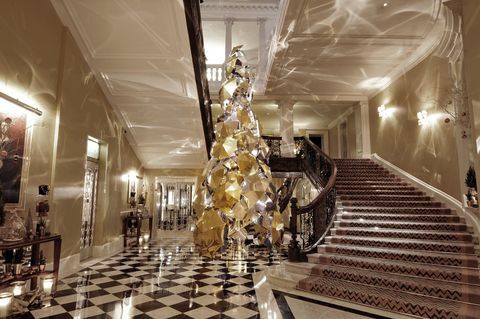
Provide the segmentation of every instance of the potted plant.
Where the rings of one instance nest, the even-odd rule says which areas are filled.
[[[2,253],[4,259],[3,270],[5,275],[7,275],[11,274],[12,270],[12,267],[14,252],[12,249],[5,249],[7,250],[3,250]]]
[[[467,172],[466,176],[465,183],[468,188],[468,191],[466,195],[467,199],[467,204],[471,207],[478,207],[477,189],[476,176],[474,168],[470,166]]]
[[[17,248],[19,249],[15,249],[13,255],[13,262],[12,260],[13,268],[13,274],[16,275],[20,275],[22,271],[23,261],[24,253],[24,249],[22,248]]]
[[[46,259],[43,253],[43,250],[40,251],[39,264],[39,271],[42,272],[45,270],[47,260]]]

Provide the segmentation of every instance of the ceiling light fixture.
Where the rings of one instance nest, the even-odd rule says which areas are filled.
[[[387,7],[388,6],[388,2],[384,2],[386,3],[383,3],[383,7]]]
[[[40,116],[43,114],[42,111],[21,101],[10,96],[2,92],[0,92],[0,98],[1,98],[7,101],[15,104],[23,108]]]
[[[424,125],[428,123],[428,112],[425,110],[418,112],[417,115],[418,121],[418,125],[420,126]]]

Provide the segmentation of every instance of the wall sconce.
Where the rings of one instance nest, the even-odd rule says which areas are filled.
[[[384,104],[381,105],[381,106],[377,108],[378,113],[380,118],[386,118],[390,116],[393,112],[393,109],[391,108],[386,108]]]
[[[40,116],[41,114],[42,116],[42,111],[21,101],[10,96],[4,93],[0,92],[0,98],[17,105],[23,108]]]
[[[417,113],[418,123],[419,127],[420,126],[424,125],[428,123],[428,114],[426,110],[424,110],[422,111]]]

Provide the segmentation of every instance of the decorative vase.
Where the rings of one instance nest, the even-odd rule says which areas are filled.
[[[20,275],[22,272],[22,268],[23,264],[21,263],[14,263],[16,264],[12,264],[13,268],[13,274],[16,275]]]
[[[11,274],[13,269],[13,267],[11,263],[4,263],[3,266],[3,271],[5,276],[6,274],[6,276]]]
[[[7,236],[11,239],[21,239],[25,238],[26,234],[26,229],[23,220],[18,216],[16,208],[13,212],[13,214],[8,220],[5,226],[9,229],[9,236]]]
[[[26,234],[28,239],[33,239],[34,228],[32,214],[31,209],[29,209],[28,212],[27,217],[25,221]]]

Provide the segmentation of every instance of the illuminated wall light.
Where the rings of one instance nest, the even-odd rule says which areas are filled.
[[[417,115],[418,121],[418,125],[420,126],[428,124],[428,112],[425,110],[418,112]]]
[[[378,113],[380,118],[386,118],[390,117],[393,113],[394,108],[386,108],[385,105],[382,104],[381,106],[377,108]]]

